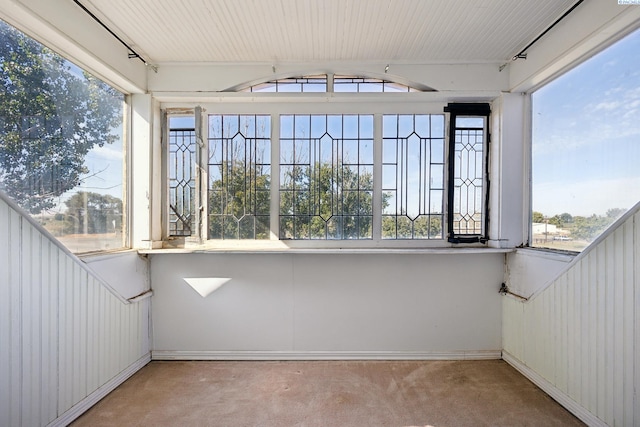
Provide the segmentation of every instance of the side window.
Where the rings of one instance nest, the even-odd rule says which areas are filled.
[[[482,242],[487,240],[488,218],[487,212],[488,198],[488,170],[487,157],[489,140],[488,121],[491,107],[487,104],[449,104],[445,111],[450,112],[449,144],[448,217],[449,241],[453,243],[463,243]]]
[[[125,95],[96,78],[4,22],[0,21],[0,80],[3,86],[0,98],[0,188],[71,251],[77,253],[117,249],[125,247],[124,216],[125,211],[123,169],[125,158],[124,117],[126,109]]]
[[[193,117],[169,117],[168,141],[168,148],[169,154],[167,167],[169,198],[168,202],[169,236],[173,237],[180,236],[190,236],[195,234],[195,203],[196,179],[195,168],[196,164],[195,123]]]
[[[640,72],[640,56],[640,31],[637,30],[568,72],[532,93],[532,201],[530,246],[580,252],[612,223],[640,200]]]

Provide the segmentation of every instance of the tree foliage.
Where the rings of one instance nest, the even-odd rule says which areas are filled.
[[[544,223],[544,216],[541,212],[533,211],[532,216],[532,222],[535,223]]]
[[[432,215],[421,215],[414,219],[411,218],[406,215],[392,216],[384,215],[382,219],[382,237],[394,239],[435,239],[442,238],[442,214],[434,214]]]
[[[221,179],[217,179],[212,182],[209,189],[209,239],[269,239],[270,219],[270,176],[263,166],[252,163],[247,166],[244,161],[237,162],[223,162],[220,173]]]
[[[282,174],[280,197],[280,237],[286,239],[372,239],[373,187],[373,174],[366,171],[359,171],[358,167],[352,167],[347,165],[335,166],[326,162],[318,162],[309,166],[293,166]]]
[[[598,236],[618,218],[625,213],[628,209],[618,208],[612,208],[607,211],[605,215],[598,215],[594,214],[590,216],[573,216],[568,213],[558,214],[548,218],[548,223],[569,231],[569,236],[574,239],[590,241]],[[533,222],[543,223],[545,218],[540,212],[533,212],[532,218]]]
[[[94,147],[112,143],[119,137],[113,133],[114,127],[120,124],[123,96],[114,89],[86,73],[80,73],[63,58],[17,30],[0,21],[0,80],[4,88],[0,93],[0,187],[23,207],[34,214],[54,206],[56,197],[79,185],[88,170],[84,164],[85,155]]]

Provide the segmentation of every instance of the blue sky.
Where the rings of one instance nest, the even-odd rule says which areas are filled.
[[[566,212],[575,215],[605,214],[611,208],[630,208],[640,200],[640,30],[638,30],[537,91],[533,96],[533,209],[549,216]]]

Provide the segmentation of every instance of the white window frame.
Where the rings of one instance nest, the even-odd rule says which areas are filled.
[[[447,171],[449,164],[449,113],[444,112],[447,102],[441,99],[433,100],[433,94],[429,93],[248,93],[219,94],[214,100],[207,99],[202,102],[163,102],[160,107],[172,116],[174,112],[184,114],[185,109],[201,108],[202,138],[205,142],[208,137],[208,116],[229,114],[240,115],[271,115],[271,209],[270,213],[271,235],[270,240],[206,240],[206,214],[199,235],[185,241],[187,247],[190,241],[206,249],[252,250],[257,249],[383,249],[470,247],[486,247],[484,242],[457,244],[448,241],[448,203],[447,199],[448,185]],[[372,239],[312,240],[279,240],[280,155],[279,150],[280,116],[296,114],[338,115],[343,114],[366,114],[374,116],[374,185]],[[441,115],[445,117],[444,139],[445,143],[445,194],[443,204],[443,239],[381,239],[382,137],[382,118],[384,114]],[[201,163],[200,170],[203,175],[199,182],[208,183],[207,170]],[[207,187],[196,192],[205,202]]]

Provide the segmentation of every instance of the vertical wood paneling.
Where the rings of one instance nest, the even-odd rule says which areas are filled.
[[[10,220],[10,211],[8,206],[0,204],[0,235],[7,236],[6,242],[0,245],[0,363],[0,397],[0,425],[9,425],[11,418],[11,371],[12,367],[10,362],[11,358],[11,322],[12,308],[10,272],[11,268],[11,259],[9,250],[11,245]]]
[[[569,265],[567,269],[545,289],[527,302],[506,298],[503,323],[510,326],[502,337],[505,350],[587,411],[609,425],[622,426],[640,426],[640,408],[637,391],[640,387],[640,294],[639,290],[640,264],[640,204],[612,230]]]
[[[9,311],[11,315],[9,324],[11,337],[10,344],[11,351],[9,356],[10,372],[10,421],[9,425],[22,425],[22,413],[24,409],[22,403],[22,385],[21,378],[22,364],[21,351],[22,343],[21,339],[22,335],[21,310],[22,309],[21,298],[21,244],[21,235],[22,221],[18,213],[12,210],[9,216],[10,225],[8,242],[9,250],[10,268],[9,272],[10,302],[11,307]]]
[[[148,341],[140,342],[149,329],[149,321],[141,307],[149,306],[149,300],[127,305],[90,273],[78,260],[63,249],[46,233],[0,194],[0,233],[4,240],[0,248],[0,354],[0,426],[43,426],[51,423],[149,352]]]
[[[623,299],[624,303],[623,308],[623,365],[622,369],[624,378],[624,387],[623,391],[624,407],[624,425],[632,425],[634,417],[634,369],[640,369],[640,361],[634,361],[634,319],[636,314],[634,312],[634,262],[635,258],[634,249],[634,221],[632,220],[625,223],[622,228],[624,240],[621,257],[623,261]]]
[[[634,358],[636,362],[640,360],[640,273],[640,250],[637,249],[640,247],[640,212],[634,216],[634,247],[635,251],[634,266],[634,304],[635,310],[634,315],[635,323],[634,327],[635,331],[635,336],[633,341],[635,349]],[[640,408],[640,366],[635,365],[635,378],[634,382],[636,390],[633,407]],[[640,409],[635,409],[633,425],[637,426],[640,425]]]

